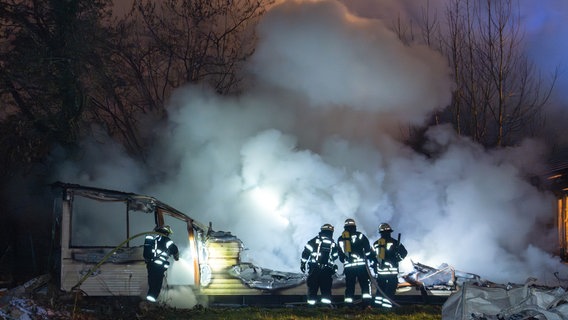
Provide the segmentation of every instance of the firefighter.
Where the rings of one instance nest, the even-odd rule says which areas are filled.
[[[148,283],[149,287],[147,295],[147,301],[156,302],[161,290],[164,275],[169,266],[169,256],[173,256],[176,262],[179,260],[179,249],[169,237],[173,232],[170,226],[166,225],[162,226],[157,226],[154,230],[157,234],[150,234],[146,235],[145,239],[143,255],[146,263],[148,274]]]
[[[378,228],[381,237],[373,243],[373,250],[376,256],[376,262],[373,266],[375,273],[378,287],[375,298],[375,304],[381,307],[392,308],[392,303],[398,284],[398,271],[399,262],[403,260],[407,255],[407,251],[403,244],[398,240],[391,237],[393,230],[388,223],[381,223]]]
[[[363,306],[370,306],[372,297],[371,292],[371,280],[367,264],[372,262],[375,258],[371,248],[370,243],[367,237],[356,229],[356,225],[354,219],[346,219],[344,225],[344,230],[342,234],[338,239],[338,243],[340,248],[340,260],[344,266],[344,270],[346,285],[344,301],[347,304],[352,304],[354,301],[354,296],[356,283],[358,281],[361,291]]]
[[[333,238],[334,227],[330,224],[323,224],[318,235],[307,242],[301,255],[301,271],[305,274],[307,265],[308,274],[307,283],[308,288],[307,301],[308,305],[316,305],[318,290],[322,291],[320,302],[325,305],[331,305],[331,301],[332,277],[335,273],[337,269],[335,262],[339,256],[339,249]]]

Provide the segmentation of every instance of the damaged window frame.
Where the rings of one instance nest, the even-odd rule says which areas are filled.
[[[187,237],[193,268],[193,282],[191,286],[196,288],[207,285],[210,281],[211,273],[208,265],[205,246],[207,234],[212,232],[211,225],[207,227],[176,209],[152,197],[119,191],[84,186],[59,182],[55,182],[52,187],[60,193],[55,202],[54,207],[56,222],[60,231],[58,272],[60,289],[67,292],[79,289],[88,296],[139,296],[147,290],[147,274],[146,267],[142,254],[143,249],[141,245],[131,246],[135,234],[131,234],[131,216],[133,211],[142,212],[153,215],[154,225],[143,226],[147,232],[152,232],[155,226],[163,224],[168,216],[186,224]],[[124,203],[125,238],[123,244],[116,243],[114,247],[107,244],[97,245],[90,243],[86,245],[72,244],[74,209],[74,201],[79,198],[83,198],[96,201],[101,204],[110,203]],[[138,235],[144,238],[145,232]]]

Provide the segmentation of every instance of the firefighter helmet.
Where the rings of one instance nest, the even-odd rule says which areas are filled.
[[[378,228],[378,231],[381,232],[391,232],[393,231],[391,227],[388,223],[381,223]]]
[[[174,233],[169,225],[164,225],[156,228],[155,231],[158,232],[163,233],[169,236],[170,235]]]
[[[322,231],[329,231],[333,232],[334,230],[334,229],[333,225],[329,224],[325,223],[327,224],[322,225],[321,230]]]
[[[354,219],[348,218],[350,219],[346,219],[344,225],[345,227],[350,226],[356,226],[355,221]]]

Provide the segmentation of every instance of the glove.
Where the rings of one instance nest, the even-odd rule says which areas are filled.
[[[304,261],[303,263],[302,261],[300,269],[302,273],[305,273],[306,269],[306,265]]]

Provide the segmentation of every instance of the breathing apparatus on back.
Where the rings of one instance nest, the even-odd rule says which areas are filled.
[[[356,225],[354,220],[352,219],[346,219],[344,225],[344,230],[342,234],[342,239],[344,243],[344,247],[343,249],[346,254],[351,253],[352,249],[351,248],[352,243],[351,242],[351,236],[356,230]]]

